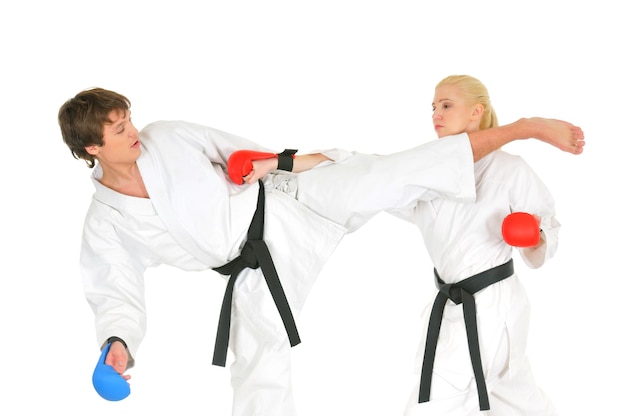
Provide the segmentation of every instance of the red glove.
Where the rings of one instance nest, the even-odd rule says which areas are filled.
[[[291,171],[293,167],[293,159],[297,150],[287,149],[280,154],[247,150],[239,150],[232,153],[228,160],[227,169],[228,175],[233,182],[240,185],[243,184],[243,177],[247,176],[253,169],[252,161],[274,158],[279,158],[278,169]]]
[[[533,215],[523,212],[514,212],[505,217],[502,223],[502,233],[504,241],[510,245],[516,247],[532,247],[537,245],[540,240],[540,230],[538,221]]]

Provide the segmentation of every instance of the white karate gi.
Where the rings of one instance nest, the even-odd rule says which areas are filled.
[[[101,170],[97,165],[92,176],[96,191],[85,220],[80,264],[86,297],[94,312],[98,344],[103,345],[109,336],[118,336],[125,340],[131,356],[135,358],[146,329],[146,317],[143,276],[146,268],[166,264],[185,270],[203,270],[221,266],[239,255],[257,204],[258,185],[234,185],[225,174],[227,159],[233,151],[241,149],[267,150],[248,140],[211,128],[178,120],[152,123],[139,133],[142,152],[137,162],[150,199],[122,195],[100,184]],[[337,150],[326,152],[335,161],[300,174],[280,173],[268,175],[265,182],[266,196],[264,239],[269,248],[293,313],[297,316],[318,273],[345,233],[355,230],[380,211],[412,204],[418,200],[440,196],[468,200],[474,199],[473,159],[467,134],[435,141],[408,151],[386,156],[373,156]],[[243,270],[236,282],[233,304],[230,348],[234,356],[231,371],[234,395],[233,415],[295,416],[296,412],[291,391],[289,344],[284,327],[259,268]]]
[[[480,352],[490,403],[490,411],[479,412],[478,396],[468,348],[462,305],[447,301],[436,351],[430,402],[418,403],[419,381],[407,404],[405,415],[488,416],[549,416],[555,414],[551,402],[536,385],[525,353],[529,321],[529,305],[526,293],[519,277],[515,275],[492,285],[475,294]],[[538,268],[553,255],[557,246],[560,225],[554,216],[554,201],[548,189],[522,158],[498,150],[475,163],[476,203],[462,203],[441,199],[418,203],[414,210],[394,213],[419,225],[428,251],[441,279],[448,283],[454,283],[507,262],[512,256],[512,247],[503,241],[501,230],[502,220],[511,212],[522,211],[541,216],[542,239],[545,244],[538,250],[520,249],[521,256],[529,267]],[[424,332],[416,359],[417,374],[421,373],[425,339],[432,303],[424,309],[422,317]],[[433,274],[425,269],[426,279],[434,279]]]

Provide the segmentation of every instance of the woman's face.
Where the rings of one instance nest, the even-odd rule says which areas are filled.
[[[433,110],[432,119],[435,130],[439,138],[464,132],[469,132],[478,130],[482,113],[482,107],[479,105],[469,105],[466,100],[462,95],[459,87],[452,85],[443,85],[436,88],[432,105]]]

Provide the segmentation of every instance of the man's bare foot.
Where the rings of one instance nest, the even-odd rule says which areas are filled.
[[[534,118],[522,119],[529,123],[531,130],[535,133],[531,136],[539,140],[543,141],[556,147],[563,151],[577,155],[582,153],[585,144],[584,137],[584,133],[581,128],[570,123],[561,120],[532,117]]]

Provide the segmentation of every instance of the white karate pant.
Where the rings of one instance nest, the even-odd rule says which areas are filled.
[[[260,269],[246,269],[239,276],[234,294],[230,342],[230,346],[234,359],[230,367],[233,392],[232,416],[293,416],[297,414],[293,396],[291,380],[291,347],[280,317]],[[298,317],[299,311],[292,308],[294,317]]]
[[[556,412],[551,401],[541,389],[536,385],[528,360],[524,359],[519,365],[514,375],[506,372],[496,380],[488,380],[487,384],[490,406],[490,410],[480,412],[475,380],[471,378],[471,382],[465,389],[459,389],[435,372],[432,381],[431,401],[423,403],[418,403],[419,382],[410,397],[405,409],[404,416],[557,416]]]
[[[468,140],[461,138],[430,143],[407,151],[385,156],[354,154],[335,163],[330,163],[296,175],[273,175],[264,180],[270,194],[280,189],[282,197],[269,197],[266,202],[266,239],[271,252],[295,318],[304,304],[317,273],[304,283],[297,280],[304,274],[298,271],[299,263],[316,256],[321,260],[314,264],[320,267],[340,239],[336,233],[328,233],[332,237],[316,238],[325,232],[314,225],[295,230],[289,228],[289,212],[282,220],[274,218],[278,211],[282,214],[291,208],[284,205],[287,194],[294,198],[311,214],[339,227],[342,233],[355,231],[380,211],[402,208],[436,191],[439,196],[468,199],[474,198],[473,160]],[[290,345],[282,322],[260,269],[246,269],[239,276],[234,293],[230,345],[234,360],[231,366],[232,384],[234,395],[233,416],[293,416],[297,415],[292,392]],[[281,241],[289,238],[290,231],[300,238],[296,241]],[[302,248],[294,247],[303,237],[306,242]],[[293,222],[297,224],[313,224],[313,222]]]
[[[487,288],[475,295],[477,304],[480,350],[491,410],[481,412],[467,344],[462,305],[454,305],[448,300],[440,333],[431,388],[430,401],[418,404],[419,378],[407,404],[404,416],[555,416],[556,412],[550,399],[536,384],[525,350],[530,318],[530,307],[526,293],[518,276],[514,275]],[[417,357],[417,375],[421,373],[425,334],[424,332]],[[424,331],[427,327],[429,313],[422,316]]]
[[[324,165],[298,174],[297,199],[318,214],[347,228],[351,232],[359,228],[375,215],[383,211],[400,209],[409,206],[419,200],[441,197],[450,199],[471,201],[475,199],[474,164],[470,144],[465,134],[427,143],[411,149],[385,156],[355,153],[348,158]],[[327,155],[333,159],[341,156],[330,151]]]

